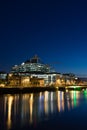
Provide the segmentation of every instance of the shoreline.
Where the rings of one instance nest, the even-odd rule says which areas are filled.
[[[83,86],[78,87],[80,86],[74,87],[76,86],[74,86],[70,88],[71,87],[62,86],[64,87],[21,87],[23,88],[17,87],[3,87],[5,88],[1,87],[0,88],[0,94],[17,94],[30,93],[35,93],[47,91],[59,91],[57,90],[61,91],[72,90],[81,91],[85,89],[86,91],[87,89],[87,87]]]
[[[0,94],[16,94],[29,93],[43,92],[46,91],[56,91],[57,89],[58,88],[50,87],[26,87],[22,88],[18,87],[8,87],[2,88],[1,86],[0,90]]]

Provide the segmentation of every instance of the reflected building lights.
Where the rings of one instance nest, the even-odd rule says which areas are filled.
[[[4,114],[6,117],[6,109],[7,97],[5,97],[4,100]]]
[[[77,99],[81,98],[80,97],[80,92],[78,91],[77,90],[76,95]]]
[[[13,98],[14,97],[10,96],[8,98],[8,113],[7,122],[7,126],[9,130],[11,127],[11,118],[12,106]]]
[[[74,107],[73,96],[73,91],[70,92],[71,103],[72,109]]]
[[[48,92],[47,90],[44,94],[44,108],[45,114],[48,114]]]
[[[59,113],[60,111],[64,111],[64,92],[62,92],[58,91],[57,95],[58,94],[57,98],[58,97],[57,101],[58,109]]]
[[[26,118],[28,113],[27,114],[28,110],[27,112],[28,106],[29,103],[27,102],[28,98],[28,95],[27,94],[23,94],[21,97],[21,104],[20,102],[21,108],[20,112],[21,114],[21,125],[22,125],[26,122]]]
[[[51,113],[53,113],[53,92],[51,92]]]
[[[76,91],[71,91],[70,95],[71,97],[72,103],[72,107],[75,107],[79,104],[80,92]]]
[[[68,99],[67,102],[68,110],[70,110],[70,103]]]
[[[39,100],[40,99],[41,101],[42,93],[43,92],[40,92]]]
[[[49,119],[51,115],[55,114],[56,113],[60,113],[65,111],[66,110],[71,110],[75,108],[82,103],[82,100],[86,99],[87,93],[87,91],[70,91],[64,92],[66,91],[62,91],[50,92],[46,91],[44,92],[37,93],[23,94],[16,94],[12,96],[11,94],[7,95],[7,94],[2,97],[1,98],[1,112],[3,112],[3,126],[5,126],[6,124],[7,129],[12,129],[12,126],[14,126],[19,123],[19,124],[21,127],[25,125],[26,124],[32,125],[36,126],[37,124],[45,119]]]
[[[58,96],[56,97],[58,97],[57,101],[58,109],[59,113],[60,111],[60,91],[57,92]]]
[[[74,91],[73,95],[74,99],[73,97],[74,101],[74,106],[78,105],[77,104],[76,93],[76,91]]]
[[[51,92],[51,101],[53,101],[53,92]]]
[[[43,92],[40,92],[39,97],[39,116],[43,113],[44,109],[43,103],[44,97],[42,93]]]
[[[13,104],[14,108],[14,115],[16,118],[16,116],[18,112],[18,107],[19,95],[15,95],[14,98],[14,106]]]
[[[84,96],[87,100],[87,90],[84,90]]]
[[[33,94],[30,94],[30,101],[29,99],[30,107],[30,123],[34,122],[33,121],[32,117],[33,109]]]
[[[62,109],[64,112],[64,92],[62,92]]]
[[[67,104],[68,110],[70,110],[70,100],[69,93],[67,93],[67,99],[66,97],[67,102],[66,100]]]

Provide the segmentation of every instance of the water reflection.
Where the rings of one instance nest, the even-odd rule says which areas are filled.
[[[7,125],[10,130],[11,124],[11,119],[12,109],[13,97],[12,96],[8,96],[7,100],[8,98],[7,106],[8,106],[7,119]]]
[[[31,93],[29,102],[30,112],[30,123],[32,123],[33,119],[32,119],[33,107],[33,93],[32,95]]]
[[[48,109],[49,105],[48,98],[49,92],[47,90],[44,94],[44,111],[47,116],[48,113],[48,111],[49,107]]]
[[[80,93],[81,95],[80,91],[71,91],[70,94],[71,103],[72,107],[73,108],[79,105],[80,101],[79,103],[79,100],[81,96]]]
[[[81,104],[81,99],[84,98],[82,99],[86,98],[87,100],[87,91],[82,92],[78,91],[68,91],[64,92],[62,91],[50,92],[46,91],[44,92],[27,94],[13,95],[4,95],[0,97],[0,121],[3,122],[2,127],[3,130],[4,126],[7,126],[7,129],[9,129],[13,127],[18,124],[18,125],[22,126],[26,124],[32,125],[31,124],[35,125],[39,123],[41,121],[46,120],[44,119],[49,119],[52,115],[57,113],[64,112],[67,110],[69,110],[73,109]]]
[[[58,110],[59,112],[64,110],[64,92],[60,91],[58,91],[57,94],[57,102]]]

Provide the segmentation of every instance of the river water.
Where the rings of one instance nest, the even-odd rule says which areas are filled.
[[[85,91],[64,91],[48,92],[48,91],[36,93],[22,94],[6,94],[0,95],[0,130],[35,130],[33,129],[42,130],[50,129],[59,130],[66,130],[76,129],[80,130],[87,129],[84,127],[87,127],[87,90],[83,90]]]

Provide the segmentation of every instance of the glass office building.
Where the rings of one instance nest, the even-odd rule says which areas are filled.
[[[52,67],[46,64],[41,63],[41,62],[40,58],[36,55],[34,57],[29,60],[28,60],[24,62],[20,65],[17,65],[13,66],[11,72],[14,73],[19,73],[23,72],[30,73],[48,73],[55,72],[52,68]]]
[[[51,84],[55,82],[56,80],[56,76],[57,74],[54,69],[50,66],[46,64],[43,64],[40,59],[36,54],[34,57],[26,61],[19,65],[16,65],[12,67],[11,72],[12,73],[15,75],[26,76],[30,76],[31,78],[35,77],[39,78],[43,78],[45,83],[45,85]]]

